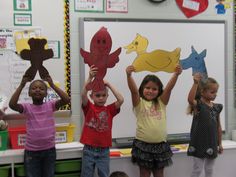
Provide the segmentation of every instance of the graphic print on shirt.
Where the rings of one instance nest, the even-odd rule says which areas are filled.
[[[99,112],[98,114],[95,113],[93,117],[87,122],[86,121],[86,126],[90,127],[90,128],[94,129],[99,132],[103,132],[108,130],[109,129],[108,122],[108,115],[106,111],[101,111],[103,112]]]
[[[158,107],[154,105],[152,105],[150,109],[145,109],[141,111],[141,115],[142,113],[143,117],[147,117],[155,119],[161,120],[161,113],[160,109],[156,108]]]

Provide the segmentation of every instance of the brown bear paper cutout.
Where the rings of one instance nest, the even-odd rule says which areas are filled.
[[[49,73],[47,70],[43,65],[43,61],[53,57],[53,50],[51,49],[45,49],[45,45],[47,44],[47,40],[45,39],[30,38],[28,41],[28,43],[30,47],[30,49],[25,49],[20,52],[20,55],[23,60],[30,60],[31,64],[31,66],[26,70],[25,75],[27,77],[31,80],[33,80],[37,72],[38,70],[39,72],[39,77],[40,75],[41,79],[45,79],[48,75],[49,77]]]

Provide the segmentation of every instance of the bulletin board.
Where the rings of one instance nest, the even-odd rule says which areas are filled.
[[[137,33],[146,37],[149,41],[147,49],[148,52],[157,49],[161,49],[171,51],[178,47],[181,48],[180,60],[188,57],[191,52],[191,46],[194,46],[195,50],[199,53],[206,49],[207,53],[205,59],[205,63],[210,77],[216,78],[220,87],[215,102],[225,105],[225,92],[226,88],[225,69],[225,53],[226,49],[225,40],[225,21],[191,21],[139,19],[117,19],[85,18],[80,18],[79,29],[80,47],[90,52],[90,42],[93,35],[102,27],[106,27],[113,40],[111,52],[115,51],[118,47],[122,47],[122,51],[120,55],[120,59],[114,68],[108,69],[105,79],[115,86],[117,90],[121,92],[125,99],[120,112],[115,118],[113,122],[113,138],[135,137],[136,121],[132,108],[132,104],[130,92],[128,88],[125,70],[127,66],[131,65],[137,55],[135,52],[126,55],[126,51],[123,47],[131,43],[135,38]],[[192,120],[192,116],[186,114],[188,105],[187,98],[188,94],[193,82],[192,73],[191,68],[183,71],[179,78],[175,87],[172,92],[170,100],[167,106],[167,128],[168,134],[180,134],[189,133]],[[165,87],[172,74],[164,72],[149,73],[145,71],[143,72],[134,73],[133,75],[138,87],[146,74],[156,74],[162,81]],[[85,65],[81,56],[80,58],[80,62],[84,69],[81,69],[81,81],[87,78],[89,69],[87,64]],[[222,110],[221,117],[222,128],[225,129],[225,123],[227,114],[224,109]],[[108,102],[113,102],[115,99],[110,92]]]
[[[14,34],[18,31],[30,31],[35,29],[40,30],[41,36],[45,37],[48,41],[48,48],[50,48],[50,44],[54,43],[56,47],[53,49],[55,57],[47,60],[42,63],[46,67],[54,82],[56,84],[62,89],[70,95],[71,95],[70,68],[70,41],[69,18],[69,0],[55,0],[49,1],[43,0],[41,1],[34,1],[32,4],[32,11],[28,12],[32,14],[32,26],[14,26],[13,19],[13,14],[12,16],[12,20],[4,19],[10,16],[10,14],[5,14],[9,12],[16,13],[20,13],[16,11],[12,12],[12,6],[13,1],[9,1],[3,5],[4,7],[9,10],[1,12],[0,19],[1,23],[0,34],[0,77],[1,81],[0,92],[0,106],[7,106],[10,98],[12,94],[18,86],[26,69],[30,66],[30,61],[22,60],[18,54],[16,54],[16,50]],[[32,101],[28,96],[28,83],[21,94],[20,101]],[[7,38],[3,31],[11,31],[14,41],[8,41],[4,47],[4,39]],[[58,97],[53,90],[49,89],[47,99],[49,100]],[[71,103],[62,108],[62,110],[71,110]],[[34,79],[39,79],[38,73]],[[40,10],[44,9],[44,13],[40,12]],[[8,39],[12,39],[9,35]],[[11,111],[9,108],[8,110],[10,113]]]

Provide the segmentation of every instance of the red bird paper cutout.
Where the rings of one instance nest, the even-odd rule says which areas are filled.
[[[107,70],[107,68],[111,68],[115,66],[115,65],[119,60],[119,56],[121,52],[121,47],[117,49],[117,50],[110,54],[111,49],[112,45],[112,40],[110,35],[105,27],[103,27],[98,31],[96,32],[91,41],[90,46],[90,52],[85,51],[81,47],[80,52],[81,56],[84,58],[84,62],[90,66],[94,65],[94,66],[98,68],[98,71],[94,79],[91,83],[87,85],[87,89],[89,90],[98,91],[105,89],[105,85],[103,79],[105,77]]]

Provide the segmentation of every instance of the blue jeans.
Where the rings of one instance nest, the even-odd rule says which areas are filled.
[[[26,177],[54,177],[55,168],[56,154],[56,150],[55,148],[51,148],[51,149],[39,151],[33,151],[25,150],[24,157],[24,163],[26,175]]]
[[[82,177],[93,177],[94,175],[95,167],[97,168],[98,176],[101,177],[109,177],[110,169],[110,161],[109,152],[109,148],[92,147],[92,146],[85,145],[83,149],[82,163],[81,176]]]

